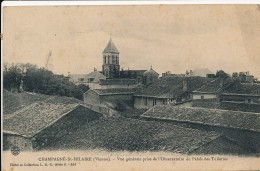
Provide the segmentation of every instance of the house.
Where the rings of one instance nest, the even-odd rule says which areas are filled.
[[[150,109],[146,112],[141,115],[141,118],[145,119],[154,120],[158,120],[162,121],[183,123],[187,124],[193,128],[197,128],[201,130],[215,131],[225,136],[230,140],[234,140],[234,143],[239,145],[243,147],[249,151],[253,151],[255,153],[260,153],[260,120],[259,113],[246,112],[225,110],[215,109],[210,109],[194,107],[183,107],[167,105],[157,105]]]
[[[195,107],[199,107],[217,109],[221,109],[221,93],[227,88],[232,86],[235,82],[234,80],[227,78],[226,79],[222,78],[214,78],[214,79],[196,90],[192,92],[192,106]]]
[[[84,93],[83,97],[84,99],[84,103],[94,106],[99,106],[103,103],[106,102],[123,101],[127,102],[132,103],[133,95],[136,90],[137,89],[91,89]]]
[[[58,138],[70,133],[80,125],[85,124],[93,120],[100,118],[103,115],[94,111],[85,106],[82,102],[76,99],[67,97],[51,96],[51,97],[41,101],[38,101],[12,113],[13,114],[4,115],[3,122],[3,142],[5,150],[12,148],[13,146],[17,146],[21,150],[31,150],[40,149],[45,146],[53,142]]]
[[[94,71],[90,73],[85,75],[86,74],[74,74],[70,75],[70,79],[68,79],[78,85],[79,84],[84,84],[88,86],[90,87],[88,88],[94,89],[98,89],[102,87],[99,84],[99,80],[102,79],[106,79],[106,77],[101,73],[95,69],[94,70]]]
[[[224,109],[235,110],[248,111],[255,112],[259,112],[260,114],[260,84],[258,83],[247,83],[235,82],[237,83],[223,91],[223,93],[221,95],[221,107]]]
[[[192,92],[192,99],[194,103],[198,101],[203,101],[207,102],[212,101],[219,101],[220,96],[221,92],[232,85],[233,83],[231,79],[215,78],[217,79],[214,79],[209,82],[201,87],[197,89]]]
[[[174,105],[187,102],[191,100],[191,92],[205,84],[208,80],[207,78],[197,77],[187,77],[169,76],[165,76],[167,77],[163,77],[156,81],[152,84],[147,87],[144,88],[134,94],[134,108],[148,109],[154,106],[155,105],[161,105],[174,104]]]
[[[86,92],[83,95],[85,105],[86,104],[92,109],[105,115],[106,116],[117,116],[122,115],[118,112],[127,108],[132,108],[133,106],[133,96],[134,92],[138,89],[115,88],[113,89],[91,89]]]

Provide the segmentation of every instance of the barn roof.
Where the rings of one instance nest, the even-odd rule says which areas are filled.
[[[141,115],[141,117],[148,118],[154,118],[166,120],[170,120],[190,122],[195,123],[209,125],[226,127],[230,128],[234,128],[247,130],[251,130],[255,131],[260,132],[260,114],[258,113],[245,112],[225,110],[215,109],[209,109],[193,107],[181,107],[166,105],[161,106],[157,105]]]
[[[76,99],[67,97],[51,96],[51,97],[42,101],[38,101],[27,106],[11,114],[4,116],[3,127],[4,131],[11,131],[16,132],[22,135],[27,137],[31,137],[58,120],[79,106],[83,105],[83,102],[80,101]]]
[[[207,81],[207,79],[206,78],[198,77],[181,77],[169,76],[167,77],[163,77],[156,81],[152,84],[145,88],[135,93],[136,96],[149,96],[161,98],[173,98],[177,97],[183,93],[184,93],[183,88],[183,82],[186,81],[187,83],[187,91],[189,92],[194,90],[200,87],[206,83]]]
[[[239,82],[235,84],[227,89],[222,93],[227,94],[240,94],[247,95],[245,94],[250,95],[260,95],[260,84],[258,83],[241,83]]]

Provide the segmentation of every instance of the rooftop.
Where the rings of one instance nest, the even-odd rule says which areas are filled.
[[[176,97],[182,94],[183,92],[183,81],[186,81],[187,83],[187,91],[192,91],[200,87],[206,83],[207,81],[207,79],[206,78],[198,77],[184,77],[166,76],[168,77],[163,77],[156,81],[152,84],[145,88],[135,93],[136,96],[143,96],[162,97]]]
[[[87,125],[83,125],[73,133],[64,137],[60,140],[52,144],[50,148],[57,149],[105,149],[110,151],[113,150],[118,151],[122,150],[133,151],[169,151],[179,153],[189,153],[211,142],[221,136],[215,132],[205,131],[177,126],[170,123],[166,123],[153,121],[146,121],[133,119],[121,118],[105,118],[91,122]]]
[[[224,89],[228,87],[232,84],[232,81],[229,79],[224,79],[222,80],[218,78],[215,79],[211,81],[199,88],[194,91],[195,92],[203,92],[214,93],[218,93],[222,91]]]
[[[69,80],[73,82],[89,83],[90,82],[94,83],[98,83],[100,79],[106,79],[106,78],[103,74],[96,70],[94,70],[94,71],[88,74],[71,74]],[[80,79],[83,79],[83,81],[78,80]]]
[[[104,53],[119,53],[119,52],[111,38],[110,39],[106,47],[103,52]]]
[[[157,105],[141,115],[142,117],[149,118],[153,118],[169,120],[180,121],[190,122],[195,123],[209,125],[226,127],[230,128],[234,128],[246,130],[250,130],[260,132],[260,114],[258,113],[245,112],[225,110],[215,109],[211,109],[192,107],[180,107],[168,105],[161,106]]]
[[[42,94],[25,92],[21,93],[12,93],[8,91],[4,90],[3,93],[3,115],[6,115],[11,114],[16,111],[21,109],[35,102],[41,101],[47,99],[51,97],[52,96]]]
[[[7,115],[4,116],[3,127],[4,131],[13,131],[25,136],[30,137],[36,134],[56,121],[76,108],[81,105],[83,105],[83,102],[73,98],[56,96],[51,96],[50,98],[40,101],[35,102],[19,110],[18,110],[11,114]]]
[[[260,95],[260,84],[258,83],[241,83],[239,82],[235,84],[224,91],[223,93],[228,94],[243,94],[256,95]]]

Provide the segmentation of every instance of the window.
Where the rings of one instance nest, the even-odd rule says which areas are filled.
[[[153,99],[153,106],[157,105],[156,104],[156,99]]]
[[[27,147],[28,146],[26,142],[24,145],[24,147]]]
[[[204,99],[204,95],[203,96],[202,94],[201,99]]]
[[[80,82],[84,81],[84,78],[78,78],[79,83]]]
[[[89,77],[88,82],[92,82],[94,79],[95,78],[90,78]]]
[[[144,105],[147,105],[148,101],[148,98],[145,98],[144,101]]]

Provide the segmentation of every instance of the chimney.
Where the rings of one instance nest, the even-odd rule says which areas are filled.
[[[188,89],[187,84],[187,80],[185,78],[183,81],[183,90],[185,93]]]

